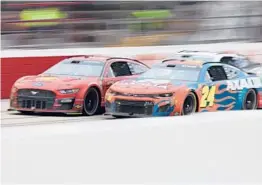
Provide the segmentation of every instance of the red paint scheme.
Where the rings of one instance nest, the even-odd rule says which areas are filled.
[[[43,74],[23,77],[17,80],[12,87],[10,98],[11,102],[10,108],[21,111],[26,110],[28,111],[33,109],[24,109],[20,108],[17,104],[17,90],[22,89],[47,90],[54,92],[56,95],[56,99],[52,109],[45,110],[41,109],[37,110],[36,108],[32,111],[37,112],[53,112],[76,113],[82,113],[83,106],[83,102],[86,95],[87,90],[91,87],[97,88],[101,96],[101,106],[103,107],[105,103],[104,101],[104,97],[107,90],[111,85],[118,81],[126,79],[130,79],[136,77],[136,75],[129,76],[113,77],[108,77],[108,72],[112,63],[119,61],[123,61],[131,63],[138,63],[142,64],[148,68],[149,67],[138,61],[126,58],[114,58],[103,56],[94,56],[88,57],[87,55],[88,59],[98,61],[105,62],[105,66],[101,77],[73,77],[67,76],[63,77],[59,76],[44,76]],[[60,105],[58,101],[65,98],[74,98],[75,100],[74,104],[73,109],[69,110],[59,110]],[[63,94],[58,91],[64,89],[81,89],[77,93],[73,94]],[[35,82],[43,82],[45,86],[37,87],[32,84]],[[50,66],[52,66],[51,63],[54,62],[55,64],[54,59],[49,61]],[[67,57],[61,57],[60,59],[69,58]],[[24,74],[20,72],[21,76]]]
[[[262,109],[262,93],[261,91],[258,95],[258,108]]]
[[[1,58],[1,85],[2,83],[1,90],[1,99],[8,99],[10,94],[11,88],[15,81],[23,76],[28,75],[36,75],[41,73],[57,63],[63,59],[70,57],[68,56],[39,56],[37,57],[15,57]],[[134,58],[141,61],[142,61],[148,65],[150,65],[150,66],[155,63],[162,59],[166,59],[165,58],[170,55],[158,53],[160,54],[148,54],[138,55]],[[247,55],[253,60],[257,62],[261,62],[262,60],[261,55],[259,55],[260,51],[253,50],[255,51],[248,51],[244,53],[243,52],[243,51],[240,53]]]
[[[41,57],[25,57],[5,58],[1,58],[1,85],[2,83],[1,90],[1,99],[8,99],[10,95],[12,85],[14,84],[16,80],[24,76],[37,75],[43,72],[52,66],[56,64],[62,60],[69,57],[70,56],[43,56]],[[144,59],[140,60],[138,57],[137,60],[141,61],[147,65],[147,66],[151,66],[153,62],[154,63],[159,61],[153,61],[146,59],[147,60]]]

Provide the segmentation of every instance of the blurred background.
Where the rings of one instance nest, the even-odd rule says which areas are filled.
[[[62,48],[85,47],[128,46],[172,45],[179,44],[190,44],[245,41],[246,42],[262,42],[262,1],[234,1],[202,2],[186,1],[182,2],[176,1],[92,1],[38,1],[34,2],[18,1],[1,1],[1,41],[2,49],[21,48],[25,49],[40,48]]]

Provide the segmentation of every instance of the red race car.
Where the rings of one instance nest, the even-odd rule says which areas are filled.
[[[149,69],[147,65],[137,60],[129,58],[122,58],[103,56],[94,56],[68,57],[41,74],[36,76],[26,76],[19,79],[15,82],[12,88],[10,98],[10,110],[16,110],[23,113],[42,112],[57,112],[69,114],[82,114],[90,116],[99,113],[101,113],[105,105],[105,99],[104,97],[107,90],[111,85],[118,81],[135,77]]]

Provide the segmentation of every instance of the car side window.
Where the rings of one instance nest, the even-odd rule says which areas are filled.
[[[111,66],[110,67],[106,75],[107,77],[112,78],[110,77],[115,77],[114,73]]]
[[[111,64],[111,68],[115,77],[122,76],[131,76],[132,74],[129,67],[128,63],[124,61],[118,61],[116,62],[115,62]]]
[[[141,74],[147,71],[149,69],[147,67],[141,64],[135,63],[133,63],[129,62],[128,64],[131,71],[133,75],[136,75]]]
[[[208,72],[210,77],[212,81],[220,81],[227,80],[227,75],[223,67],[224,66],[212,66],[208,68]]]
[[[235,57],[223,57],[221,60],[221,62],[235,67],[240,68],[245,67],[245,66],[249,65],[250,61],[249,60],[245,58]]]
[[[220,60],[221,63],[223,63],[227,64],[232,65],[233,57],[222,57]]]
[[[208,82],[212,82],[211,78],[208,72],[206,72],[205,77],[205,81]]]
[[[228,79],[231,80],[239,77],[239,70],[238,70],[235,68],[229,66],[225,66],[223,67],[226,73]]]

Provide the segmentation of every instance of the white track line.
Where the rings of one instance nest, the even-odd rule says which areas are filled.
[[[84,121],[88,123],[92,120],[101,120],[108,119],[112,118],[109,116],[105,116],[101,115],[86,117],[88,116],[77,116],[79,115],[74,116],[60,115],[62,116],[52,115],[36,115],[38,114],[32,115],[23,115],[16,111],[7,111],[7,110],[9,106],[9,101],[7,100],[2,100],[1,103],[1,127],[25,126],[32,125],[52,124],[61,123],[66,123]]]

